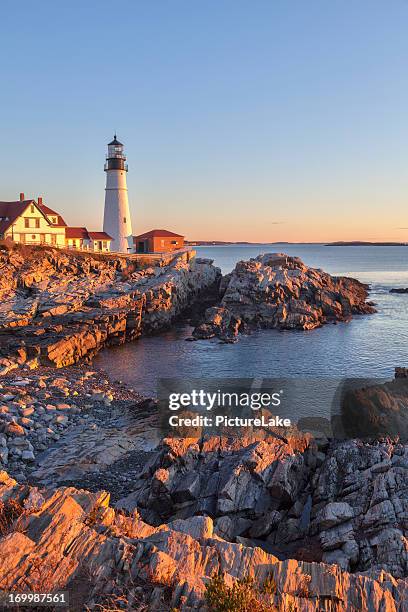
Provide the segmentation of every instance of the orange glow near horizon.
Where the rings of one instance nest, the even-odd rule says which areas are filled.
[[[365,220],[360,218],[345,219],[344,216],[329,220],[310,217],[296,218],[289,221],[278,221],[270,222],[266,219],[259,219],[255,214],[253,219],[245,222],[238,216],[227,219],[220,218],[215,221],[203,212],[202,218],[183,219],[176,215],[172,215],[168,222],[162,221],[158,224],[153,217],[150,225],[145,222],[140,229],[144,231],[161,226],[184,234],[188,240],[246,242],[268,243],[273,242],[314,242],[318,243],[340,241],[399,242],[408,242],[408,222],[404,227],[404,223],[390,215]]]

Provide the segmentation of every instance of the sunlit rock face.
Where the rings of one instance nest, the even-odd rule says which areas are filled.
[[[219,283],[221,275],[219,269],[213,266],[211,260],[177,257],[166,266],[136,269],[134,260],[124,257],[95,258],[91,255],[61,252],[55,249],[28,249],[26,253],[16,250],[0,249],[0,373],[5,373],[25,362],[30,362],[34,368],[36,362],[61,367],[75,363],[85,356],[91,356],[106,344],[119,344],[167,326],[206,289]]]
[[[254,576],[260,581],[271,575],[276,586],[271,595],[271,610],[364,610],[403,611],[408,596],[407,583],[384,572],[374,575],[345,572],[339,566],[288,559],[283,561],[259,548],[229,542],[214,533],[213,520],[207,516],[196,516],[153,527],[142,520],[138,514],[125,515],[109,507],[109,495],[104,492],[92,493],[72,487],[64,487],[54,490],[19,485],[4,472],[0,472],[0,509],[2,518],[0,538],[1,589],[19,592],[26,590],[44,592],[69,590],[71,609],[127,609],[170,610],[176,608],[186,611],[205,609],[205,585],[212,576],[222,572],[227,585],[244,576]]]
[[[147,523],[158,525],[165,521],[184,519],[203,514],[213,517],[215,533],[226,540],[259,546],[281,557],[333,563],[348,571],[387,572],[398,578],[406,578],[408,574],[408,510],[407,491],[408,445],[390,441],[365,442],[357,440],[331,441],[311,438],[309,434],[288,435],[284,438],[258,432],[256,435],[243,435],[238,438],[216,437],[165,439],[140,474],[131,484],[132,493],[117,502],[118,507],[130,512],[137,508]]]
[[[279,253],[259,255],[256,259],[239,262],[232,273],[222,279],[223,298],[218,305],[207,310],[203,322],[194,330],[194,337],[199,339],[217,336],[226,341],[233,341],[239,333],[244,333],[255,328],[269,328],[310,330],[329,322],[348,321],[354,314],[370,314],[375,312],[373,306],[367,303],[368,286],[348,277],[334,277],[319,269],[309,268],[298,258]]]

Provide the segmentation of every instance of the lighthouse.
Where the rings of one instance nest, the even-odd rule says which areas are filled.
[[[133,251],[133,238],[128,198],[127,183],[126,176],[128,169],[124,152],[124,145],[118,141],[115,133],[114,138],[108,145],[108,151],[104,168],[106,175],[106,181],[104,215],[103,230],[113,238],[112,250],[125,253]]]

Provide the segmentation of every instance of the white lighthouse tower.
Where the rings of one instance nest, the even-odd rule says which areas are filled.
[[[113,140],[108,145],[108,152],[104,169],[106,173],[106,182],[104,215],[103,230],[113,238],[112,247],[112,251],[123,252],[133,252],[133,238],[129,206],[126,175],[128,167],[124,153],[124,145],[118,141],[115,133]]]

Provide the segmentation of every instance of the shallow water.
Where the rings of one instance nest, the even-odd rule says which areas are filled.
[[[314,245],[238,245],[219,247],[197,247],[199,256],[211,257],[224,274],[232,270],[236,262],[267,252],[282,252],[300,257],[308,265],[324,269],[332,274],[350,275],[371,285],[370,299],[376,303],[378,311],[376,315],[355,317],[350,323],[330,325],[308,332],[265,330],[241,337],[238,343],[232,345],[220,344],[218,340],[186,342],[185,338],[191,335],[191,328],[183,324],[154,337],[146,337],[126,345],[104,350],[95,358],[95,365],[104,369],[112,376],[132,384],[137,390],[148,395],[156,394],[157,377],[189,377],[196,378],[261,376],[270,377],[312,377],[316,378],[349,377],[391,378],[395,367],[408,365],[408,295],[389,294],[389,288],[408,286],[408,247],[329,247]]]

